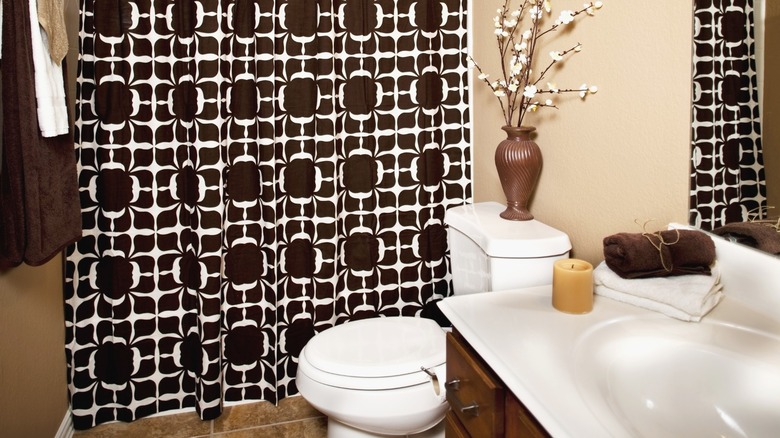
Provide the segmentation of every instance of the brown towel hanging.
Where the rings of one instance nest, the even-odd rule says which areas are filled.
[[[43,264],[81,236],[81,219],[73,139],[70,134],[49,138],[41,137],[37,119],[31,39],[29,3],[10,0],[2,0],[5,22],[14,24],[3,26],[2,65],[2,167],[0,171],[0,270],[26,263],[33,266]]]

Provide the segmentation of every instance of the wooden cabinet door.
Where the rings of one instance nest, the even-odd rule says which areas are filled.
[[[521,402],[511,393],[507,391],[505,403],[505,411],[506,431],[505,438],[546,438],[550,436]]]
[[[460,422],[454,412],[449,411],[445,417],[445,438],[471,438],[465,428]]]
[[[447,333],[447,398],[452,411],[471,437],[476,438],[499,438],[504,436],[504,403],[505,391],[502,383],[457,332]]]

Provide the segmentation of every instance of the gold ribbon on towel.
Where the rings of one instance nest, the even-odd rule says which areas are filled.
[[[655,248],[659,251],[659,256],[662,266],[666,272],[671,272],[673,268],[673,261],[669,259],[667,267],[667,262],[664,256],[663,249],[664,246],[670,246],[679,242],[680,238],[680,234],[678,229],[675,229],[677,239],[673,242],[665,242],[663,237],[660,231],[652,232],[653,233],[647,231],[647,225],[655,219],[650,219],[639,225],[638,219],[635,219],[635,223],[641,227],[643,231],[642,234],[651,244]],[[656,243],[652,237],[658,238]]]

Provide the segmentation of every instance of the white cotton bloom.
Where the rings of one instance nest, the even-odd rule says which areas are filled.
[[[505,26],[508,27],[513,27],[518,24],[517,20],[512,19],[505,22]]]
[[[598,92],[598,87],[594,85],[591,85],[588,90],[590,94],[594,94]]]
[[[521,15],[521,11],[520,9],[516,9],[518,10],[513,11],[511,15],[514,17],[519,17]]]
[[[579,45],[575,46],[574,51],[576,52],[580,52],[582,50],[582,46],[581,44],[577,44]]]
[[[518,62],[524,65],[527,64],[528,60],[527,55],[523,53],[520,53],[518,57]]]
[[[478,79],[481,80],[486,80],[489,76],[489,74],[483,73],[482,73],[478,75]]]
[[[512,82],[508,87],[508,90],[512,92],[516,92],[518,88],[518,84],[516,82]]]
[[[588,85],[586,84],[582,84],[579,89],[580,90],[579,95],[581,99],[585,99],[585,98],[588,93]]]
[[[519,73],[520,70],[522,70],[522,65],[518,60],[516,56],[513,56],[511,60],[510,61],[509,66],[512,73],[515,74]]]
[[[510,36],[509,35],[509,32],[505,31],[502,31],[501,34],[501,36],[506,37]]]
[[[545,105],[550,106],[554,105],[553,104],[553,101],[550,99],[548,99],[545,101]]]
[[[601,1],[596,1],[594,4],[595,8],[597,9],[601,9],[603,5],[603,2]]]
[[[494,92],[495,96],[499,97],[503,97],[507,95],[506,94],[504,90],[495,90]]]
[[[532,35],[532,31],[529,29],[524,32],[522,36],[523,40],[528,40]]]
[[[534,85],[529,85],[525,87],[523,94],[523,96],[530,98],[536,97],[535,96],[537,92],[537,87]]]
[[[558,19],[561,23],[562,24],[567,24],[571,23],[574,19],[573,11],[569,10],[565,10],[560,13],[560,15]]]
[[[553,51],[549,52],[549,55],[555,62],[560,61],[563,59],[562,53],[558,51]]]
[[[542,13],[543,13],[542,9],[535,5],[529,10],[529,14],[533,22],[534,21],[535,21],[542,17]]]
[[[545,0],[543,6],[545,10],[548,14],[551,12],[551,4],[550,0]]]
[[[503,29],[501,28],[496,28],[494,31],[495,34],[499,36],[501,36],[503,32]]]
[[[559,90],[556,84],[548,82],[547,84],[548,90],[554,93],[559,93]]]

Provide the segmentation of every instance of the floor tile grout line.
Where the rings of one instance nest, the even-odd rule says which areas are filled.
[[[221,431],[217,432],[212,430],[212,434],[209,436],[216,437],[226,434],[230,433],[260,429],[269,428],[287,424],[291,424],[305,421],[315,419],[324,418],[328,418],[323,415],[318,415],[320,416],[305,417],[297,419],[266,424],[246,427],[228,430]]]

